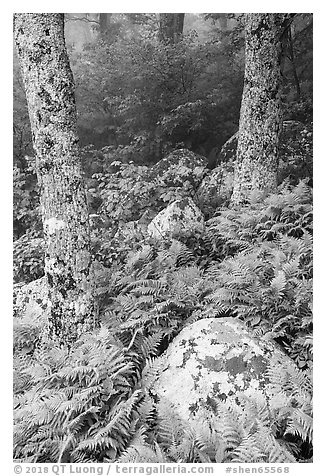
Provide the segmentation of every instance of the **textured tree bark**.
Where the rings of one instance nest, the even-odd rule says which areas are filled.
[[[14,14],[14,36],[25,87],[36,159],[37,174],[41,192],[41,203],[43,227],[46,246],[45,259],[45,272],[48,284],[49,300],[49,321],[46,336],[57,340],[62,344],[71,344],[85,331],[92,330],[98,321],[92,287],[90,243],[87,199],[80,161],[80,153],[76,128],[76,113],[73,78],[66,50],[64,36],[64,14]]]
[[[281,75],[280,61],[281,49],[281,40],[284,18],[284,14],[257,14],[246,14],[245,76],[240,116],[239,133],[235,171],[234,188],[232,198],[234,205],[248,201],[251,191],[259,190],[268,192],[276,188],[277,178],[279,140],[282,124],[280,95]]]
[[[185,13],[160,13],[159,16],[160,21],[159,34],[159,38],[161,42],[174,44],[179,41],[183,33],[184,19]]]

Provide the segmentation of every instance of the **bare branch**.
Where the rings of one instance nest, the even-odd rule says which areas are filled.
[[[87,17],[65,17],[65,20],[68,21],[82,21],[91,23],[95,23],[95,24],[99,25],[99,21],[91,19],[90,19]]]

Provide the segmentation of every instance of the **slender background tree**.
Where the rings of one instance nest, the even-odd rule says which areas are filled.
[[[41,191],[41,211],[46,248],[45,257],[45,273],[48,286],[50,311],[49,316],[48,333],[50,337],[68,344],[76,340],[81,333],[93,328],[96,323],[96,313],[92,289],[90,244],[87,201],[80,161],[80,153],[76,128],[76,113],[73,78],[66,50],[64,35],[64,14],[14,14],[14,32],[17,51],[20,62],[26,94],[36,160],[37,176]]]
[[[168,43],[176,43],[181,38],[183,31],[185,13],[161,13],[159,16],[159,20],[160,24],[159,29],[159,40]]]

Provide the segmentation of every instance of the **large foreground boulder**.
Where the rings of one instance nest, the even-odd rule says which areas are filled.
[[[204,216],[200,210],[190,198],[185,198],[180,200],[176,200],[158,214],[151,222],[148,226],[148,232],[150,236],[157,239],[168,238],[183,232],[202,232],[204,228]]]
[[[226,402],[240,409],[244,399],[251,400],[253,405],[266,403],[271,411],[283,410],[284,400],[276,391],[269,379],[268,368],[279,369],[280,375],[286,375],[287,370],[294,367],[293,361],[282,352],[275,344],[262,338],[258,339],[251,336],[244,324],[233,318],[226,317],[220,318],[202,319],[183,329],[173,341],[162,358],[162,370],[154,384],[153,391],[157,396],[170,404],[175,410],[178,417],[187,422],[196,430],[196,426],[201,424],[203,420],[208,421],[213,418],[219,405]]]

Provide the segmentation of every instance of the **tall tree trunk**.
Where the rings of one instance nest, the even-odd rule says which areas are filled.
[[[220,28],[222,31],[226,31],[227,29],[227,14],[225,13],[220,13],[218,17],[218,20]]]
[[[279,140],[281,128],[281,105],[280,96],[281,74],[280,64],[281,44],[281,37],[283,28],[284,14],[259,14],[246,14],[245,76],[240,116],[239,133],[236,162],[234,186],[232,201],[235,205],[247,201],[252,190],[270,191],[276,188],[277,178]]]
[[[301,95],[301,89],[296,67],[295,62],[295,60],[293,48],[293,41],[292,36],[291,25],[288,31],[289,43],[289,55],[291,66],[292,73],[295,86],[296,89],[297,99],[299,99]]]
[[[178,42],[182,36],[184,23],[184,19],[185,13],[160,13],[159,16],[160,21],[159,34],[159,39],[164,43],[170,43],[174,44]]]
[[[49,308],[48,337],[69,345],[79,337],[82,332],[92,329],[97,323],[96,308],[92,290],[91,262],[88,211],[85,187],[81,169],[80,154],[76,129],[76,113],[73,78],[66,50],[64,35],[64,14],[14,14],[14,32],[17,51],[21,66],[26,93],[36,159],[36,168],[41,191],[41,204],[43,227],[46,246],[45,259],[45,272],[48,284]]]
[[[297,72],[295,62],[293,47],[293,41],[292,37],[291,24],[289,24],[282,36],[282,61],[281,67],[283,76],[285,76],[286,66],[286,59],[288,60],[296,92],[296,99],[298,100],[301,95],[301,90],[300,83]]]
[[[100,35],[102,39],[106,39],[108,35],[108,32],[111,21],[112,13],[100,13],[99,16],[99,23]]]

